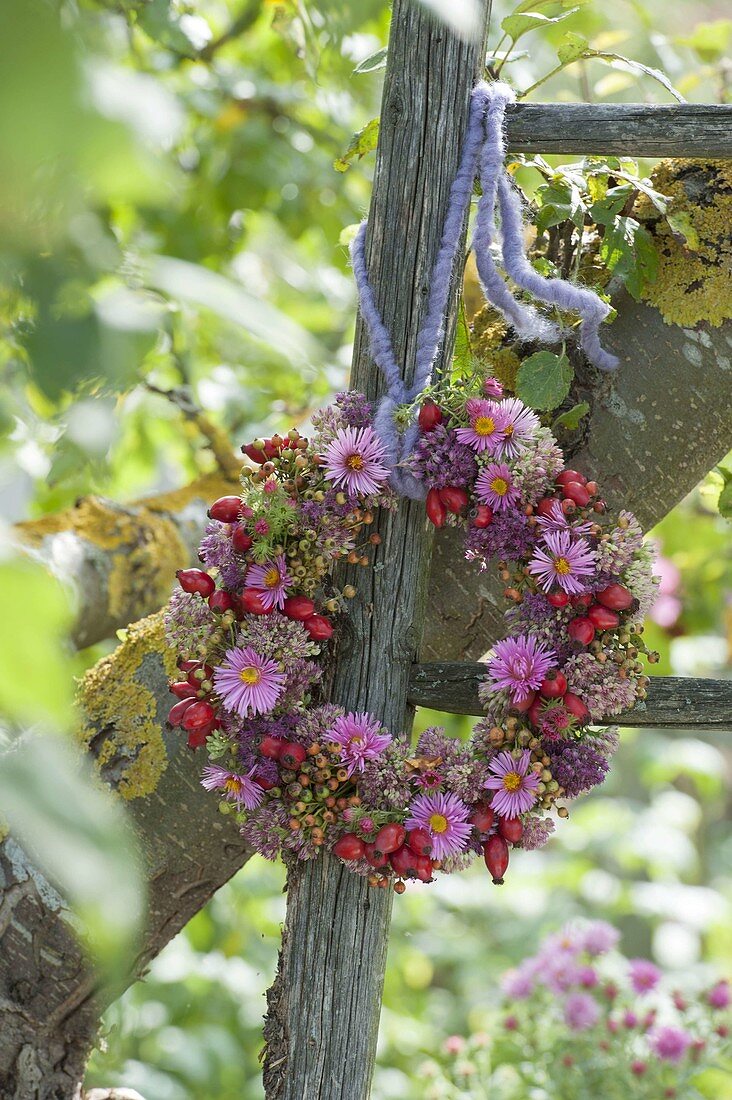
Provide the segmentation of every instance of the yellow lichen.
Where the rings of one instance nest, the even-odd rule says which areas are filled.
[[[127,627],[120,646],[85,673],[79,684],[78,701],[84,719],[79,738],[91,748],[101,775],[110,780],[123,798],[132,799],[152,794],[167,765],[167,757],[161,728],[157,720],[157,700],[141,675],[141,667],[146,657],[156,655],[163,660],[166,675],[171,678],[175,671],[175,656],[165,643],[163,613],[159,612]]]
[[[474,354],[479,361],[484,364],[488,372],[504,384],[505,389],[511,393],[515,392],[516,376],[522,360],[508,341],[508,328],[498,313],[490,306],[486,305],[475,314],[471,326],[471,346]]]
[[[164,603],[170,591],[174,571],[187,561],[188,552],[174,523],[163,516],[141,509],[135,527],[135,543],[112,556],[108,584],[108,608],[110,616],[118,622],[128,610],[133,613],[136,607],[148,607]]]
[[[685,326],[693,326],[704,321],[716,327],[732,317],[732,296],[730,277],[732,273],[732,161],[673,160],[661,162],[650,177],[655,188],[670,199],[667,215],[662,216],[645,195],[639,197],[634,213],[654,236],[659,256],[659,266],[656,280],[643,289],[643,298],[657,307],[667,322]]]
[[[238,494],[242,489],[237,477],[229,479],[218,473],[202,476],[184,487],[139,500],[138,504],[153,512],[175,515],[196,500],[201,500],[210,503],[222,495]],[[242,466],[239,462],[237,470]]]

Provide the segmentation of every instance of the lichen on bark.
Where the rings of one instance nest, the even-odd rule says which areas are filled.
[[[78,735],[88,747],[103,778],[125,799],[135,799],[152,793],[167,765],[167,755],[160,726],[157,720],[157,698],[145,682],[143,664],[147,656],[161,655],[168,677],[175,673],[175,656],[165,643],[163,616],[160,612],[127,627],[119,646],[86,672],[78,685],[78,704],[84,720]]]

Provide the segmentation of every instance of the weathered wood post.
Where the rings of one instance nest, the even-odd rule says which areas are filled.
[[[481,70],[491,0],[481,0],[481,24],[473,42],[462,41],[410,0],[394,0],[367,249],[371,282],[405,377],[411,379],[417,332],[427,299],[430,272],[437,251],[450,186],[457,167],[471,89]],[[268,1100],[361,1100],[367,1096],[373,1069],[392,900],[391,891],[372,888],[324,855],[313,863],[289,869],[288,907],[277,979],[268,996],[269,1012],[266,1024],[265,1084]],[[410,667],[420,646],[430,551],[423,504],[402,501],[396,515],[380,514],[376,527],[382,538],[375,570],[361,570],[350,578],[359,589],[337,655],[332,697],[349,709],[373,711],[393,732],[408,732],[411,720],[407,697]],[[374,399],[383,392],[382,380],[370,357],[365,332],[358,326],[350,385]],[[460,280],[457,269],[449,309],[453,318]]]

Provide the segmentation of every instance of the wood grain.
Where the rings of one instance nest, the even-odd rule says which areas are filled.
[[[632,157],[692,157],[718,159],[732,157],[732,105],[702,104],[664,104],[660,105],[592,103],[519,103],[508,107],[506,117],[507,144],[510,152],[519,153],[537,152],[545,154],[596,154]]]
[[[288,878],[288,910],[277,979],[270,993],[266,1027],[265,1087],[268,1100],[362,1100],[368,1095],[374,1062],[392,899],[391,891],[373,889],[361,878],[344,871],[335,859],[322,857],[312,863],[291,868]],[[481,61],[481,47],[461,42],[409,0],[394,3],[366,256],[376,297],[407,379],[412,372],[418,326],[426,304],[430,271],[437,249],[449,189],[456,170],[468,110],[469,96]],[[401,501],[397,512],[380,511],[375,526],[382,539],[374,569],[345,574],[359,588],[337,656],[332,697],[348,709],[373,711],[393,730],[407,732],[412,721],[407,706],[408,675],[421,639],[430,545],[423,505]],[[358,327],[350,385],[374,398],[382,392],[381,378],[371,361],[363,326]],[[454,316],[463,257],[457,265],[449,314]],[[490,0],[482,0],[483,20],[487,22]]]
[[[634,728],[725,730],[732,732],[732,680],[722,680],[674,677],[651,677],[646,700],[623,714],[610,717],[598,724],[616,724]],[[478,697],[478,685],[485,677],[485,664],[470,662],[431,662],[413,666],[408,695],[409,703],[449,713],[479,716],[484,712]]]

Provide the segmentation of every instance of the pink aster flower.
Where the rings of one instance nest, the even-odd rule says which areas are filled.
[[[293,583],[288,571],[284,555],[279,555],[272,561],[268,561],[261,565],[250,565],[247,574],[247,587],[256,589],[260,592],[262,605],[269,611],[275,608],[282,609],[285,601],[288,587]]]
[[[582,945],[587,954],[593,957],[603,954],[615,947],[619,941],[620,935],[617,929],[607,922],[600,920],[590,922],[582,931]]]
[[[534,991],[536,984],[536,975],[532,965],[527,965],[526,961],[519,967],[505,972],[500,979],[501,988],[506,997],[515,1000],[522,1000],[528,998]]]
[[[494,454],[502,439],[505,421],[496,402],[489,400],[475,398],[467,401],[465,406],[470,420],[470,426],[456,429],[456,435],[460,441],[478,452],[488,450]]]
[[[567,1025],[571,1030],[577,1032],[587,1030],[595,1025],[600,1015],[600,1009],[593,997],[587,993],[575,992],[568,995],[564,1007],[564,1018]]]
[[[385,464],[385,450],[371,427],[355,428],[351,426],[338,429],[333,440],[326,449],[324,457],[324,475],[337,486],[341,486],[354,493],[363,496],[376,494],[389,477],[389,471]]]
[[[724,979],[719,981],[707,992],[706,997],[707,1002],[712,1008],[719,1009],[724,1009],[730,1006],[732,1002],[732,995],[729,982]]]
[[[427,828],[432,838],[432,858],[441,859],[462,853],[473,828],[468,821],[470,809],[462,800],[452,793],[437,792],[432,794],[420,795],[412,802],[410,816],[405,823],[406,829]]]
[[[539,783],[539,776],[534,772],[529,770],[530,762],[530,752],[527,748],[516,761],[509,751],[500,752],[490,763],[489,768],[492,774],[485,783],[485,787],[496,792],[493,796],[491,804],[495,812],[507,818],[514,818],[527,811],[532,807],[536,799],[536,789]]]
[[[215,689],[225,705],[245,718],[270,713],[283,693],[285,676],[279,669],[278,662],[261,657],[252,647],[237,647],[227,651],[223,664],[214,669],[214,681]]]
[[[379,721],[368,714],[364,713],[349,713],[336,719],[333,725],[324,735],[324,740],[338,744],[341,748],[341,759],[346,766],[350,777],[356,770],[363,772],[366,761],[375,760],[392,741],[391,735],[385,732]]]
[[[261,804],[264,794],[263,790],[252,778],[256,769],[252,768],[246,775],[239,774],[217,765],[210,765],[204,769],[201,781],[201,785],[208,791],[220,790],[226,799],[247,810],[252,810]]]
[[[542,533],[570,530],[576,535],[587,535],[591,530],[593,525],[589,522],[577,522],[572,525],[565,514],[559,501],[555,499],[550,506],[550,515],[537,514],[536,521]]]
[[[517,398],[511,398],[501,402],[498,408],[503,419],[503,424],[498,452],[501,456],[514,457],[521,451],[534,436],[540,425],[539,417]]]
[[[631,985],[635,993],[642,994],[649,992],[656,988],[661,978],[661,972],[651,961],[641,958],[636,958],[629,961],[629,977]]]
[[[503,384],[497,379],[493,377],[489,377],[484,380],[483,389],[485,394],[490,397],[502,397],[504,392]]]
[[[544,538],[545,549],[538,547],[529,563],[529,572],[537,577],[540,587],[548,593],[556,584],[570,595],[578,595],[586,591],[583,579],[593,574],[595,570],[596,555],[583,538],[575,540],[570,530],[545,533]]]
[[[488,673],[493,690],[508,690],[514,705],[523,702],[533,690],[537,690],[548,672],[556,663],[556,656],[546,643],[539,641],[531,635],[523,635],[512,638],[504,639],[495,644],[492,657],[488,662]]]
[[[656,1029],[649,1037],[649,1044],[659,1058],[665,1061],[676,1063],[680,1062],[693,1042],[692,1037],[685,1031],[679,1028],[671,1026],[663,1026]]]
[[[481,471],[476,481],[475,490],[479,500],[489,505],[496,511],[503,511],[520,498],[520,491],[513,481],[512,473],[508,466],[502,463],[489,463]]]

